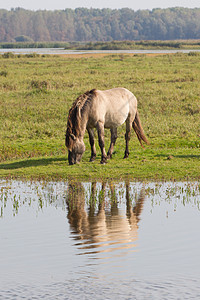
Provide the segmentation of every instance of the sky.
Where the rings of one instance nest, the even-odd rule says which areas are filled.
[[[200,1],[198,0],[138,0],[140,1],[132,0],[92,0],[94,1],[88,0],[46,0],[0,0],[0,9],[5,9],[9,10],[12,8],[20,7],[25,9],[36,10],[42,9],[51,10],[60,10],[67,8],[71,8],[73,9],[78,7],[97,8],[113,8],[111,9],[127,7],[133,9],[133,10],[146,9],[160,8],[177,7],[177,6],[182,7],[194,8],[196,7],[200,8]]]

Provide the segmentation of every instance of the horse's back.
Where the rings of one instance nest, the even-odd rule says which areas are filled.
[[[137,102],[136,98],[133,93],[128,90],[124,88],[115,88],[107,90],[95,90],[96,97],[93,102],[91,113],[92,113],[94,118],[104,123],[104,126],[108,128],[117,127],[124,123],[129,115],[135,115],[137,108]]]

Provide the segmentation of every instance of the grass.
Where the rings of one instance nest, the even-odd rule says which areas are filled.
[[[126,40],[128,41],[112,41],[104,42],[98,41],[100,42],[91,42],[78,44],[69,44],[66,48],[66,49],[87,50],[139,50],[147,50],[152,49],[156,50],[177,49],[200,49],[200,41],[198,40],[168,40],[162,41],[156,40],[158,41],[151,40],[141,41],[143,40],[137,41],[130,41]]]
[[[200,54],[195,53],[187,54],[153,55],[99,55],[90,56],[86,55],[74,56],[35,56],[31,57],[6,55],[0,57],[0,177],[49,178],[122,178],[129,177],[137,179],[166,180],[172,179],[176,180],[191,179],[196,180],[200,178],[200,91],[199,87],[200,67]],[[90,151],[87,133],[85,137],[86,150],[80,165],[68,166],[67,153],[64,142],[68,111],[73,101],[81,94],[87,90],[95,88],[106,89],[123,85],[135,94],[138,100],[138,107],[144,130],[151,144],[143,150],[133,132],[130,144],[130,156],[127,160],[123,160],[125,143],[124,139],[125,127],[119,128],[117,141],[113,158],[105,165],[100,165],[100,151],[97,143],[98,156],[94,163],[89,163]],[[106,149],[109,145],[110,133],[106,130]]]
[[[200,49],[200,40],[197,39],[193,40],[182,40],[141,40],[135,41],[129,40],[125,40],[119,41],[121,40],[91,42],[18,42],[4,43],[0,43],[0,49],[28,48],[60,48],[80,50],[139,50],[147,50],[152,49],[156,50],[177,49]]]

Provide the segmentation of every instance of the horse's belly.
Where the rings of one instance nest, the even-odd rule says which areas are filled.
[[[105,116],[105,120],[104,127],[107,128],[117,127],[123,124],[126,120],[128,116],[128,111],[123,111],[124,110],[120,111],[116,111],[115,113],[107,113]]]

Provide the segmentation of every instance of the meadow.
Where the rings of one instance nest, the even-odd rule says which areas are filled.
[[[199,86],[200,70],[200,53],[192,52],[188,54],[150,55],[110,55],[79,55],[73,56],[21,55],[3,54],[0,58],[0,178],[11,178],[63,179],[72,178],[81,179],[100,178],[111,178],[120,179],[130,178],[140,180],[200,180],[200,90]],[[65,135],[68,111],[75,99],[81,94],[90,89],[107,89],[120,86],[126,88],[134,93],[138,100],[138,108],[145,133],[151,144],[142,149],[133,130],[130,143],[130,155],[128,159],[123,159],[125,144],[125,126],[119,128],[117,141],[112,159],[105,165],[100,165],[100,151],[96,138],[97,157],[95,162],[89,164],[90,152],[88,133],[85,134],[86,151],[80,165],[68,166],[67,151],[65,144]],[[110,132],[106,130],[105,139],[107,150],[110,140]]]

